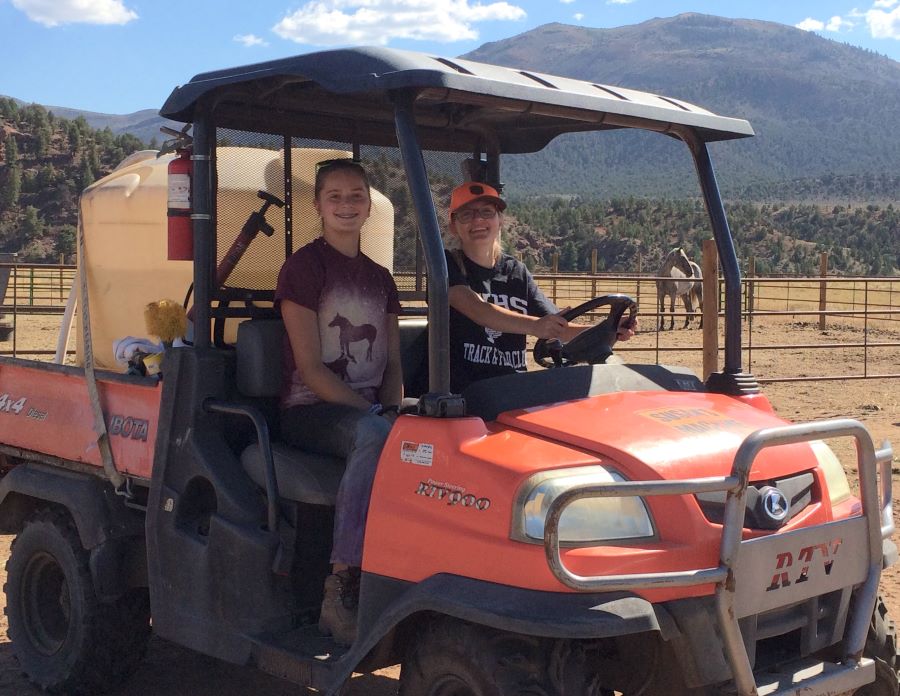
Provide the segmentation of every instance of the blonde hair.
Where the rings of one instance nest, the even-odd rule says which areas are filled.
[[[445,249],[449,251],[456,257],[464,276],[466,271],[463,266],[461,256],[465,254],[462,249],[459,235],[453,232],[453,224],[452,220],[448,225],[448,231],[444,243]],[[494,242],[493,257],[493,261],[495,264],[502,254],[502,246],[500,241],[502,236],[502,226],[498,231],[498,235]],[[502,221],[502,212],[498,210],[498,215],[500,215]]]

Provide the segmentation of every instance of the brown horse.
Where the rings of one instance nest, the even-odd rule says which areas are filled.
[[[339,339],[341,353],[355,362],[355,358],[350,352],[350,344],[361,341],[368,341],[368,345],[366,353],[366,360],[370,362],[373,358],[372,354],[373,346],[377,336],[377,331],[376,327],[370,324],[365,324],[358,326],[352,324],[349,320],[338,313],[328,325],[330,327],[338,327],[340,332]]]

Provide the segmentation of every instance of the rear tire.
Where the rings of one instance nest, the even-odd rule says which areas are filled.
[[[873,615],[864,650],[864,655],[875,660],[876,672],[876,678],[874,682],[863,687],[855,692],[856,696],[897,696],[900,691],[900,681],[897,670],[900,665],[898,658],[898,640],[896,626],[888,614],[883,599],[879,596]]]
[[[400,677],[399,696],[597,696],[609,693],[598,686],[596,678],[589,678],[583,654],[576,642],[552,640],[514,634],[449,619],[439,619],[430,623],[423,635],[416,636],[414,647],[403,663]]]
[[[150,633],[149,620],[150,616],[149,597],[146,589],[132,589],[113,603],[102,603],[97,600],[89,567],[89,554],[82,546],[72,520],[63,510],[43,509],[32,515],[14,541],[7,565],[6,612],[13,649],[23,671],[34,684],[49,691],[71,694],[92,694],[107,691],[121,683],[133,673],[145,653]]]

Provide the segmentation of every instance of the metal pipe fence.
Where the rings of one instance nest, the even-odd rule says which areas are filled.
[[[4,313],[26,310],[30,313],[62,314],[76,271],[76,265],[10,263],[1,263],[0,270],[4,275],[8,274],[8,283],[3,289],[2,303],[0,311]]]
[[[758,374],[759,382],[775,381],[826,380],[900,377],[896,370],[872,370],[873,359],[887,355],[889,365],[900,366],[900,277],[743,277],[741,318],[744,323],[742,352],[747,371],[752,371],[756,359],[771,351],[822,350],[824,354],[838,350],[856,351],[853,361],[859,372],[807,376]],[[660,318],[669,318],[668,304],[661,315],[657,302],[656,281],[672,279],[634,273],[612,274],[538,273],[534,277],[542,290],[558,307],[574,306],[602,294],[623,293],[634,297],[641,309],[641,334],[653,334],[652,340],[618,345],[616,352],[650,354],[657,363],[665,355],[682,352],[703,354],[699,332],[659,331]],[[53,350],[16,350],[14,332],[6,332],[12,336],[12,351],[3,335],[3,326],[15,326],[16,315],[62,314],[77,269],[73,264],[0,264],[0,282],[4,268],[9,269],[8,282],[2,296],[0,326],[0,354],[33,355],[53,355]],[[849,337],[839,340],[824,336],[822,341],[763,343],[758,332],[774,323],[785,326],[797,321],[815,324],[821,330],[839,325],[850,330]],[[673,316],[677,326],[691,315],[699,321],[699,311],[693,316],[677,306]],[[720,310],[724,293],[724,283],[719,279],[717,297],[710,298]],[[590,318],[595,320],[603,317],[602,311]]]
[[[894,368],[900,364],[900,277],[826,277],[751,277],[742,279],[743,361],[748,372],[753,372],[754,356],[766,352],[813,350],[833,351],[837,349],[862,351],[852,361],[860,371],[851,373],[808,375],[758,375],[759,382],[838,380],[900,377],[896,369],[881,371],[870,369],[878,353]],[[593,276],[581,274],[534,274],[538,285],[559,306],[575,305],[600,294],[619,292],[631,295],[642,309],[641,333],[655,332],[654,345],[637,347],[620,343],[615,350],[620,353],[652,353],[656,363],[665,353],[702,352],[703,348],[696,333],[681,334],[677,345],[665,345],[660,338],[670,332],[660,331],[660,319],[671,317],[668,300],[663,313],[658,310],[656,281],[672,278],[631,274]],[[811,318],[820,332],[837,325],[846,326],[854,335],[854,341],[825,338],[820,343],[758,343],[753,330],[776,323],[794,322]],[[720,319],[725,283],[719,278],[715,300]],[[690,314],[676,306],[675,322],[698,316]],[[647,319],[653,319],[653,326],[647,326]],[[721,344],[716,347],[720,354],[724,348]]]

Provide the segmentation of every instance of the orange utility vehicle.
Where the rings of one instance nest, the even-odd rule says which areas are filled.
[[[166,350],[161,379],[94,370],[87,315],[84,368],[10,359],[0,361],[0,526],[16,537],[6,569],[9,633],[22,668],[33,682],[52,691],[94,694],[123,680],[135,668],[151,631],[188,648],[335,694],[352,673],[401,663],[400,693],[406,696],[473,696],[643,694],[832,694],[861,688],[885,696],[898,693],[895,632],[877,592],[882,567],[893,560],[889,446],[875,447],[863,425],[849,419],[791,425],[777,416],[741,363],[740,272],[708,150],[709,143],[753,136],[747,121],[719,116],[677,99],[526,71],[384,49],[330,50],[200,75],[173,91],[160,114],[193,127],[190,159],[188,208],[193,234],[193,344]],[[537,359],[551,367],[473,384],[462,396],[449,391],[447,272],[439,224],[449,189],[465,175],[500,187],[502,159],[525,171],[528,156],[568,137],[586,148],[640,130],[644,140],[618,139],[619,147],[646,144],[684,144],[695,166],[725,278],[725,368],[703,382],[686,369],[609,361],[617,319],[634,304],[622,296],[601,297],[578,312],[611,306],[610,316],[567,346],[537,345]],[[251,253],[239,260],[242,282],[217,282],[215,271],[241,230],[227,225],[218,183],[243,173],[223,170],[216,150],[226,145],[263,148],[281,161],[265,184],[284,208],[270,211],[264,243],[283,259],[295,250],[294,217],[311,193],[299,187],[293,159],[299,148],[338,148],[360,158],[395,207],[394,270],[410,315],[401,320],[407,395],[419,398],[415,413],[399,416],[381,457],[370,505],[362,571],[358,638],[349,649],[316,631],[341,462],[288,447],[279,440],[276,412],[283,327],[272,307],[276,263],[254,268]],[[860,487],[854,496],[841,463],[823,440],[855,437]]]

